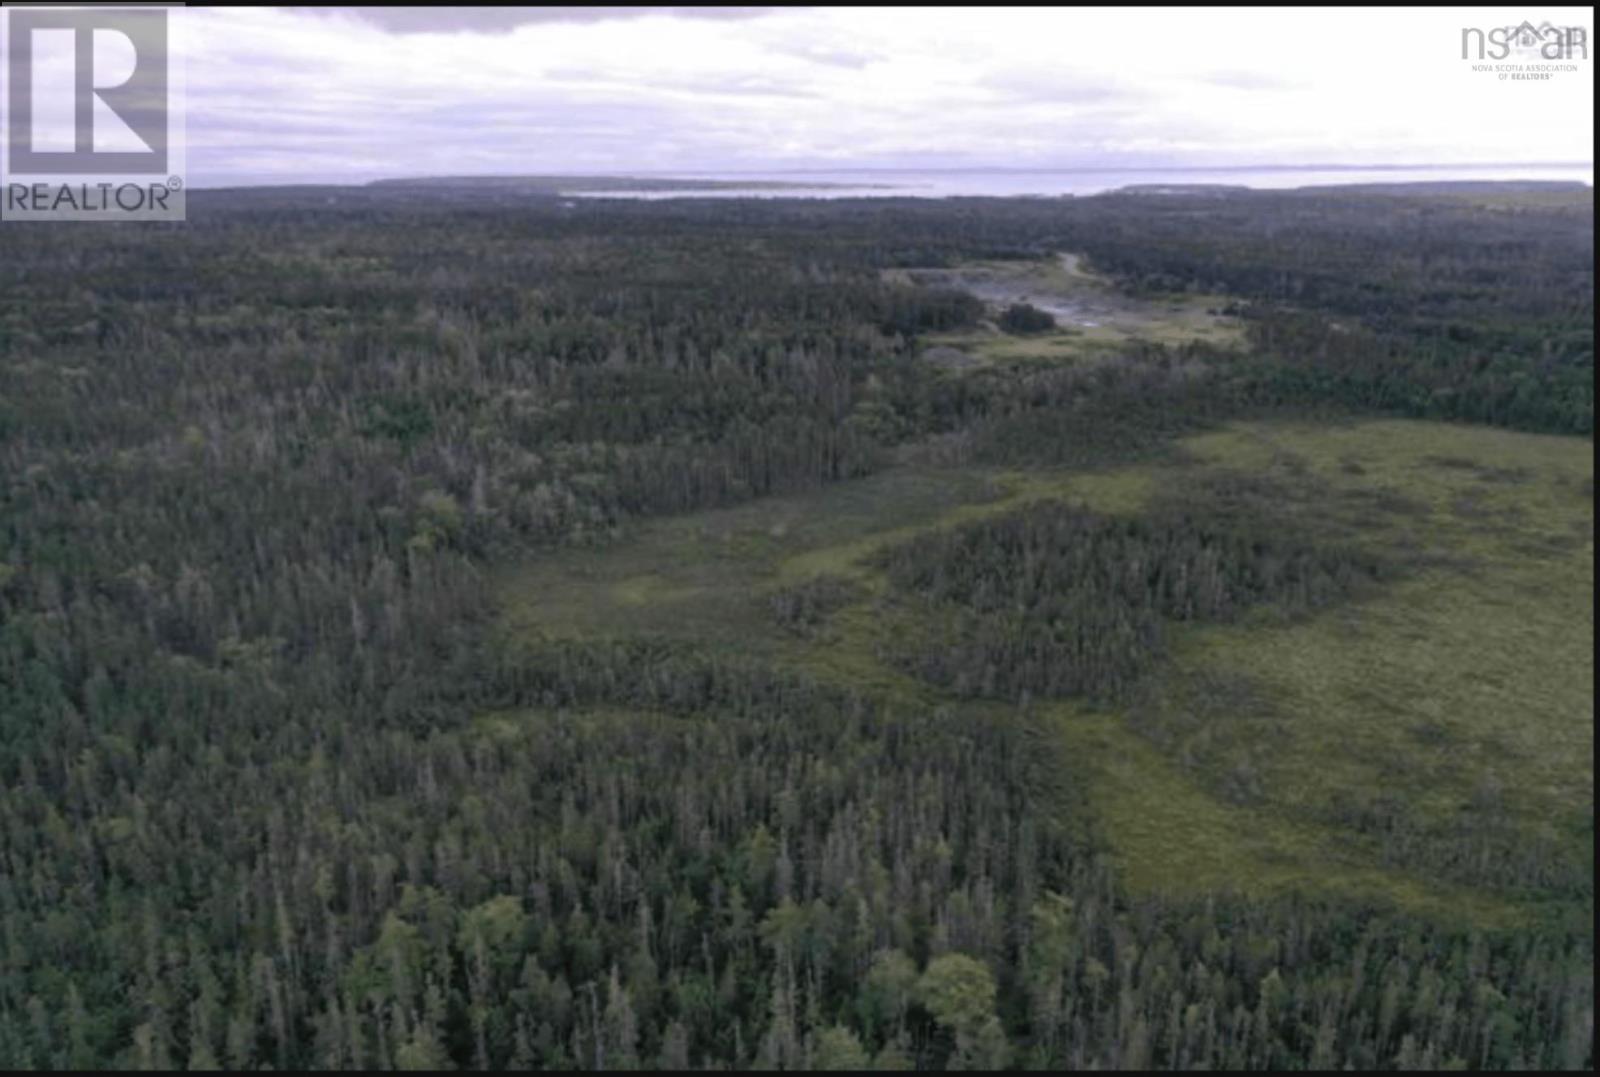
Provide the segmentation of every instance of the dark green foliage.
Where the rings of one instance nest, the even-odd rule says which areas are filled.
[[[486,629],[498,570],[545,547],[606,542],[639,519],[852,478],[887,465],[895,448],[943,434],[971,461],[1085,464],[1161,451],[1174,433],[1255,408],[1353,407],[1572,432],[1592,428],[1592,213],[1545,209],[1514,215],[1340,195],[987,202],[577,204],[514,192],[315,189],[194,194],[184,227],[0,227],[0,1065],[15,1067],[702,1066],[999,1063],[1049,1067],[1589,1067],[1593,938],[1552,929],[1479,935],[1366,907],[1262,901],[1134,902],[1119,890],[1072,789],[1026,715],[897,706],[752,666],[654,645],[502,647]],[[981,692],[1115,691],[1150,658],[1164,620],[1330,601],[1379,567],[1299,536],[1189,508],[1130,522],[1052,507],[927,541],[891,564],[897,581],[966,617],[961,673]],[[1134,287],[1224,290],[1250,303],[1253,352],[1141,347],[1097,368],[943,377],[917,360],[914,334],[973,324],[982,308],[971,296],[885,283],[882,269],[1078,249]],[[773,615],[809,633],[851,594],[830,582],[779,595]],[[1351,803],[1358,827],[1390,826],[1381,803]]]
[[[772,593],[769,600],[772,616],[786,630],[802,636],[814,635],[821,630],[832,613],[861,597],[861,586],[846,578],[823,575],[794,586],[782,588]]]
[[[916,672],[961,694],[1017,699],[1025,695],[1116,697],[1162,652],[1164,622],[1230,620],[1251,607],[1269,603],[1290,615],[1325,606],[1388,574],[1378,558],[1311,540],[1258,510],[1263,493],[1249,488],[1239,497],[1226,490],[1204,491],[1184,501],[1161,504],[1146,516],[1111,517],[1061,503],[1047,502],[950,532],[927,535],[889,552],[884,560],[893,584],[930,602],[929,619],[937,622],[944,607],[952,626],[901,657]]]
[[[1055,318],[1047,312],[1026,303],[1015,303],[1008,306],[1001,314],[997,323],[1004,331],[1015,334],[1027,334],[1045,332],[1055,327],[1056,323]]]

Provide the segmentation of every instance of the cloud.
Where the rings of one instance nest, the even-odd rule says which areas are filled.
[[[1096,73],[1062,63],[1043,65],[1014,66],[986,73],[973,82],[976,87],[994,91],[1001,100],[1027,101],[1079,106],[1095,105],[1111,102],[1136,102],[1151,99],[1152,89],[1130,82],[1120,75]]]
[[[777,43],[771,49],[779,55],[796,57],[815,63],[859,70],[874,62],[883,60],[886,54],[881,51],[850,45],[843,46],[821,42],[794,41]]]
[[[1201,80],[1212,85],[1234,89],[1251,91],[1262,90],[1282,90],[1294,88],[1300,85],[1298,81],[1281,74],[1263,71],[1236,70],[1211,72],[1201,76]]]
[[[510,32],[522,26],[546,23],[588,23],[654,17],[689,19],[740,19],[758,17],[776,9],[765,7],[740,7],[556,6],[534,7],[495,6],[365,6],[357,7],[291,8],[286,10],[352,18],[395,34],[452,33],[494,34]]]
[[[809,8],[266,9],[178,8],[185,44],[192,181],[203,186],[242,176],[363,180],[394,174],[760,170],[841,167],[1092,167],[1511,160],[1582,161],[1592,158],[1593,78],[1589,65],[1543,83],[1503,84],[1459,60],[1459,16],[1449,12],[1383,11]],[[1587,15],[1551,11],[1558,23],[1586,23]]]

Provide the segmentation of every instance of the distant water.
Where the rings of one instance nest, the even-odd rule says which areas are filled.
[[[699,197],[741,198],[992,197],[1090,195],[1133,185],[1215,184],[1270,189],[1353,184],[1462,181],[1559,180],[1593,184],[1593,166],[1529,166],[1509,165],[1426,168],[1323,169],[1297,168],[1213,170],[1046,171],[964,170],[930,171],[871,170],[740,173],[697,172],[661,174],[660,179],[710,181],[720,183],[781,183],[798,185],[781,189],[742,189],[722,187],[699,190],[592,192],[592,196],[644,199]],[[576,188],[564,194],[591,195]]]

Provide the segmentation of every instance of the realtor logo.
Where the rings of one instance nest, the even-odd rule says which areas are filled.
[[[182,127],[170,40],[170,7],[6,6],[5,14],[5,112],[3,189],[0,193],[0,216],[7,220],[183,220]]]
[[[1467,27],[1461,29],[1461,59],[1502,61],[1513,55],[1520,59],[1552,61],[1588,60],[1587,28],[1580,26],[1559,27],[1546,20],[1537,26],[1525,19],[1520,25],[1495,27],[1487,29]]]

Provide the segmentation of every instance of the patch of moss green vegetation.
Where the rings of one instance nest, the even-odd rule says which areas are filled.
[[[978,261],[946,269],[890,271],[896,281],[967,289],[990,305],[996,317],[1012,302],[1034,305],[1056,316],[1057,327],[1040,333],[1014,334],[1003,332],[991,322],[977,328],[927,335],[925,349],[939,365],[958,372],[988,366],[1115,361],[1124,345],[1136,341],[1173,346],[1197,340],[1230,347],[1243,339],[1240,320],[1222,313],[1232,303],[1226,296],[1193,294],[1138,296],[1119,290],[1111,280],[1088,269],[1080,256],[1068,253],[1049,258],[1020,261]],[[953,362],[952,350],[968,358],[966,362]]]
[[[606,547],[547,554],[501,580],[504,622],[514,635],[548,638],[619,638],[654,634],[755,644],[783,636],[767,609],[772,592],[830,575],[855,582],[863,588],[861,598],[844,608],[854,609],[882,591],[881,574],[867,564],[874,553],[936,527],[950,527],[1012,510],[1028,502],[1069,496],[1134,506],[1144,497],[1152,476],[1136,472],[1097,472],[904,469],[799,495],[769,498],[732,508],[653,521]]]
[[[654,635],[755,647],[787,640],[769,610],[769,592],[823,575],[859,578],[855,560],[886,532],[931,525],[948,512],[977,510],[1007,493],[995,476],[980,473],[899,471],[806,494],[764,499],[733,508],[652,521],[605,548],[568,551],[542,557],[503,580],[504,617],[513,634],[543,638],[620,638]]]
[[[1260,806],[1286,819],[1327,827],[1380,862],[1499,892],[1581,892],[1592,878],[1593,756],[1593,525],[1591,444],[1583,441],[1410,422],[1381,422],[1340,428],[1245,426],[1192,440],[1188,447],[1203,463],[1299,476],[1325,485],[1348,506],[1348,538],[1412,558],[1419,571],[1370,598],[1294,624],[1261,622],[1196,628],[1183,638],[1136,720],[1157,744],[1222,798]],[[1246,686],[1229,700],[1215,684]]]
[[[1158,462],[1096,471],[903,468],[818,491],[653,522],[605,548],[546,557],[505,581],[507,635],[525,642],[663,637],[708,652],[736,653],[901,705],[1014,713],[1015,703],[962,700],[894,665],[895,649],[936,641],[950,626],[890,585],[881,555],[932,531],[959,529],[1043,502],[1070,502],[1107,515],[1135,517],[1175,498],[1201,498],[1222,511],[1256,498],[1251,509],[1401,568],[1397,576],[1331,607],[1289,613],[1269,605],[1227,623],[1178,625],[1166,656],[1126,697],[1095,709],[1075,700],[1031,703],[1029,713],[1056,736],[1064,779],[1084,798],[1126,884],[1135,891],[1180,894],[1309,892],[1375,899],[1439,917],[1493,927],[1538,914],[1552,895],[1579,897],[1592,866],[1592,447],[1590,441],[1407,421],[1344,424],[1242,423],[1190,439]]]
[[[1390,904],[1448,921],[1496,928],[1516,921],[1522,914],[1511,902],[1461,886],[1442,885],[1423,874],[1375,863],[1370,856],[1347,847],[1333,827],[1281,815],[1269,806],[1230,803],[1159,747],[1134,731],[1120,712],[1094,711],[1069,702],[1043,709],[1059,733],[1064,769],[1085,783],[1095,822],[1126,887],[1137,894],[1196,895],[1233,892],[1259,896],[1290,893],[1323,894]]]

